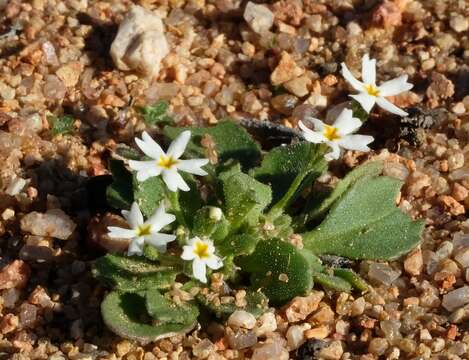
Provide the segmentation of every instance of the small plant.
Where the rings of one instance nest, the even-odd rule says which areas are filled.
[[[138,110],[142,115],[144,120],[147,125],[165,125],[173,123],[172,117],[168,113],[169,104],[165,101],[162,100],[157,102],[151,106],[140,107]]]
[[[68,115],[65,115],[61,116],[52,116],[48,117],[48,120],[50,124],[51,128],[51,132],[53,136],[55,136],[61,134],[69,134],[73,133],[74,129],[74,119],[72,116]]]
[[[111,330],[122,336],[146,342],[189,331],[196,325],[198,316],[202,312],[224,319],[237,309],[243,309],[259,317],[270,305],[280,306],[297,296],[305,295],[315,284],[336,291],[366,291],[368,285],[352,270],[322,263],[318,255],[335,255],[356,260],[365,259],[390,260],[406,253],[418,244],[423,226],[423,221],[413,221],[396,207],[395,200],[402,185],[400,181],[380,175],[384,165],[380,162],[369,162],[353,170],[326,195],[310,191],[316,179],[327,170],[328,161],[340,157],[340,148],[368,151],[368,145],[374,138],[354,134],[362,122],[346,109],[331,127],[314,118],[314,131],[301,124],[305,140],[263,152],[257,142],[241,127],[230,121],[221,121],[216,126],[187,128],[165,127],[163,133],[170,144],[166,152],[145,132],[135,141],[145,156],[139,159],[111,162],[114,181],[107,190],[108,204],[121,211],[128,224],[128,228],[109,227],[109,236],[130,243],[127,254],[109,254],[98,260],[94,272],[101,281],[112,289],[101,305],[104,321]],[[245,297],[240,301],[230,294],[245,289]],[[208,136],[213,144],[209,149],[201,145]],[[217,161],[211,163],[206,159],[214,150]]]

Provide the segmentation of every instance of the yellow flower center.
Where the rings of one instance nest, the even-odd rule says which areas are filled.
[[[364,87],[367,93],[371,96],[379,96],[380,92],[378,88],[374,85],[370,84],[365,84]]]
[[[195,243],[195,246],[193,251],[196,256],[202,259],[210,257],[209,256],[209,245],[200,241],[199,241]]]
[[[151,224],[145,224],[138,226],[136,232],[137,232],[137,236],[146,236],[151,234]]]
[[[324,137],[325,137],[330,141],[340,139],[340,137],[337,132],[338,132],[338,129],[335,127],[327,125],[324,126],[323,133]]]
[[[166,169],[170,169],[179,162],[171,156],[167,156],[161,155],[157,163],[157,165]]]

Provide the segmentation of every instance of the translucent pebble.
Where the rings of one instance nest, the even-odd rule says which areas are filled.
[[[400,332],[401,323],[397,320],[385,320],[380,322],[380,326],[385,335],[387,340],[392,344],[395,344],[398,340],[402,338],[402,336]]]
[[[236,331],[238,332],[232,333],[227,335],[228,341],[229,344],[232,349],[244,349],[252,346],[256,344],[257,342],[257,336],[251,331],[246,332],[240,331]]]
[[[371,264],[369,269],[368,276],[372,279],[385,285],[390,285],[400,276],[401,272],[393,269],[388,265],[384,264],[376,263]]]
[[[19,315],[19,322],[22,327],[31,327],[35,322],[37,318],[37,307],[33,305],[26,303],[25,303],[21,305]]]
[[[443,296],[442,306],[449,311],[453,311],[462,306],[469,303],[469,285],[464,286],[452,291]]]

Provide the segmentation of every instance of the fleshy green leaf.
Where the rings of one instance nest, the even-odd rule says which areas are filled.
[[[184,178],[190,189],[189,191],[178,191],[178,200],[181,211],[182,216],[184,217],[185,221],[188,226],[192,226],[193,223],[194,213],[198,210],[203,206],[203,202],[200,191],[197,185],[196,181],[183,174]]]
[[[273,239],[259,242],[254,252],[249,256],[240,259],[239,264],[242,270],[251,274],[251,284],[254,289],[259,289],[266,294],[272,304],[278,305],[282,304],[294,297],[304,294],[313,287],[312,271],[309,263],[301,253],[291,244],[277,239]]]
[[[216,247],[222,256],[232,256],[249,255],[253,253],[259,240],[259,239],[251,235],[247,234],[239,234],[230,236],[216,243]]]
[[[363,108],[359,102],[354,99],[353,98],[351,106],[352,104],[353,117],[355,117],[361,120],[362,122],[363,123],[367,121],[369,117],[369,116],[368,112],[364,109]]]
[[[273,194],[273,200],[278,201],[285,195],[292,184],[299,175],[301,175],[300,184],[308,174],[313,173],[313,176],[308,177],[309,184],[323,172],[326,168],[327,164],[323,157],[323,153],[319,151],[319,146],[306,142],[302,142],[296,144],[281,146],[275,148],[265,155],[260,167],[254,169],[250,174],[263,183],[271,185]],[[301,192],[301,186],[296,191]]]
[[[225,211],[227,219],[232,225],[232,229],[236,229],[247,221],[252,225],[257,224],[260,215],[265,208],[271,203],[272,196],[270,187],[259,182],[248,175],[240,172],[229,171],[228,173],[223,173],[219,176],[222,182],[226,208]]]
[[[158,261],[160,256],[160,252],[155,247],[148,244],[144,244],[143,255],[148,259],[151,261]]]
[[[230,227],[229,223],[220,209],[215,207],[210,206],[206,206],[196,211],[194,218],[193,233],[198,236],[210,238],[215,241],[225,238],[228,234]],[[218,215],[220,216],[218,219]]]
[[[346,292],[350,292],[352,288],[351,284],[347,281],[339,277],[334,276],[323,273],[318,273],[314,272],[313,274],[314,282],[321,285],[330,290]]]
[[[288,214],[274,213],[276,214],[269,213],[263,217],[261,222],[259,226],[259,233],[263,239],[268,240],[272,238],[279,238],[285,240],[293,233],[292,224],[292,219]]]
[[[383,176],[375,178],[365,178],[358,181],[336,202],[323,222],[315,229],[302,235],[304,246],[317,254],[330,254],[348,257],[354,259],[392,259],[404,254],[417,245],[424,225],[423,221],[414,221],[396,207],[395,200],[403,183],[395,179]]]
[[[141,160],[141,154],[135,149],[125,144],[120,143],[122,144],[118,144],[115,150],[115,153],[120,156],[127,159],[137,160]]]
[[[160,266],[149,260],[143,257],[131,257],[114,254],[109,254],[100,258],[96,262],[94,272],[95,276],[109,286],[114,287],[121,291],[134,292],[154,288],[161,289],[168,288],[173,284],[178,273],[174,268],[166,266]]]
[[[161,202],[165,197],[165,186],[161,178],[162,177],[153,177],[149,178],[143,182],[139,182],[136,178],[135,173],[132,180],[133,186],[133,196],[135,201],[136,201],[145,217],[151,217],[155,212],[159,206]]]
[[[52,116],[48,117],[49,122],[51,125],[51,131],[53,136],[55,136],[61,134],[69,134],[73,132],[74,130],[74,121],[75,121],[73,117],[69,115],[62,115],[64,116],[55,117],[57,116]]]
[[[304,249],[298,249],[298,250],[308,262],[309,265],[311,269],[315,272],[321,272],[325,269],[320,258],[315,255],[310,251],[308,249],[302,248]]]
[[[173,336],[177,334],[184,334],[192,330],[196,323],[195,321],[191,323],[167,323],[156,325],[152,325],[149,316],[146,312],[144,295],[136,293],[126,293],[110,292],[101,304],[101,312],[103,320],[107,327],[117,335],[130,339],[138,341],[143,344],[159,340],[160,339]],[[146,317],[147,321],[143,321]]]
[[[161,323],[170,323],[191,324],[195,322],[199,314],[197,307],[190,303],[186,302],[179,305],[165,297],[157,289],[151,289],[146,291],[145,295],[147,312],[154,319]]]
[[[378,176],[383,170],[383,161],[373,161],[362,165],[356,168],[349,173],[341,180],[337,184],[329,196],[321,201],[316,201],[317,206],[310,210],[304,220],[305,223],[323,216],[330,208],[354,183],[363,178],[369,178]]]
[[[193,157],[207,157],[205,151],[200,145],[200,141],[205,134],[208,134],[214,142],[214,147],[220,163],[226,162],[230,159],[234,159],[240,162],[245,168],[249,168],[255,165],[260,160],[260,147],[243,128],[232,121],[221,121],[216,126],[210,127],[189,127],[185,128],[165,127],[164,134],[171,139],[175,139],[183,130],[190,130],[192,134],[191,142],[188,148]]]
[[[219,303],[221,302],[214,303],[213,299],[208,298],[202,294],[198,294],[196,298],[199,303],[205,308],[212,313],[218,318],[225,319],[235,311],[238,310],[244,310],[250,313],[256,317],[258,317],[264,313],[268,308],[268,299],[262,292],[258,291],[247,291],[245,298],[246,302],[246,306],[242,307],[236,305],[234,301],[229,303]]]
[[[138,110],[143,116],[145,122],[149,125],[164,124],[168,124],[173,123],[173,119],[166,113],[170,105],[165,101],[161,100],[151,106],[147,106],[139,108]]]
[[[335,268],[334,271],[334,275],[343,279],[350,283],[353,287],[361,291],[367,291],[368,289],[368,284],[356,273],[352,270],[351,269]]]
[[[110,168],[113,178],[113,183],[107,187],[106,191],[106,195],[107,201],[109,205],[117,209],[129,209],[133,201],[132,175],[125,167],[123,161],[117,160],[111,160],[110,164]]]

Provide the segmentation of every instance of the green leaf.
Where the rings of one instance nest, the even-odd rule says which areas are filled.
[[[244,310],[250,313],[256,317],[258,317],[264,313],[268,308],[268,299],[262,292],[258,291],[247,291],[245,298],[246,302],[246,306],[242,307],[236,305],[234,301],[229,303],[219,303],[221,302],[214,303],[213,299],[206,296],[200,293],[197,295],[196,300],[206,309],[215,315],[218,319],[225,319],[229,317],[234,311],[239,310]]]
[[[303,256],[307,261],[311,269],[315,272],[321,272],[325,269],[320,258],[315,255],[310,251],[308,249],[302,248],[304,249],[298,249],[298,250]]]
[[[63,115],[65,116],[61,116],[57,117],[53,116],[48,117],[48,120],[51,126],[51,131],[53,136],[55,136],[61,134],[68,134],[73,133],[74,129],[74,121],[75,121],[73,117],[69,115]]]
[[[296,144],[281,146],[275,148],[266,154],[260,166],[254,169],[250,174],[258,180],[265,184],[270,184],[272,189],[274,202],[279,201],[286,193],[297,177],[301,174],[300,184],[308,174],[313,173],[315,174],[307,179],[310,185],[327,167],[327,162],[324,160],[323,153],[319,151],[319,146],[306,142],[302,142]],[[302,188],[298,187],[296,191],[300,192]],[[309,184],[302,184],[304,186]]]
[[[259,146],[244,129],[232,121],[222,121],[213,127],[189,127],[185,128],[165,127],[164,134],[171,139],[175,139],[183,130],[190,130],[192,134],[191,142],[188,147],[193,157],[205,157],[207,156],[203,147],[199,146],[202,138],[206,134],[210,136],[214,143],[216,152],[220,163],[226,162],[230,159],[234,159],[240,162],[244,168],[249,168],[258,163],[261,154]]]
[[[114,254],[109,254],[98,259],[95,264],[94,275],[100,280],[111,287],[116,287],[119,291],[135,292],[152,288],[163,289],[168,288],[173,284],[178,273],[173,267],[156,265],[155,263],[143,257],[132,257]]]
[[[354,99],[353,98],[351,106],[352,104],[353,117],[355,117],[359,119],[364,123],[368,120],[369,116],[369,113],[364,109],[363,108],[359,102]]]
[[[326,288],[330,290],[345,292],[350,292],[352,288],[351,284],[347,281],[339,277],[334,276],[323,273],[314,272],[313,274],[314,282],[321,285]]]
[[[151,106],[147,106],[138,108],[138,110],[143,116],[145,123],[149,125],[164,124],[169,124],[175,122],[167,113],[169,105],[166,101],[160,100]]]
[[[216,247],[219,252],[221,256],[232,256],[249,255],[253,253],[259,240],[259,239],[251,235],[247,234],[239,234],[230,236],[216,243]]]
[[[168,323],[156,325],[152,325],[148,315],[145,309],[145,299],[143,294],[111,292],[106,297],[101,305],[101,312],[103,320],[107,327],[116,334],[129,339],[138,341],[143,344],[156,341],[161,339],[179,334],[185,334],[194,328],[197,322],[189,323]],[[142,319],[148,318],[147,322],[143,321]]]
[[[135,149],[125,144],[120,143],[122,144],[117,144],[115,151],[116,154],[124,158],[134,160],[141,160],[141,154]]]
[[[113,183],[109,185],[106,191],[106,195],[107,201],[112,208],[121,209],[128,209],[130,208],[134,198],[133,196],[132,181],[132,175],[125,167],[123,161],[117,160],[110,160],[110,168],[113,178]]]
[[[270,187],[259,182],[245,173],[229,171],[226,173],[222,173],[219,177],[222,183],[225,202],[225,213],[228,220],[232,225],[232,230],[238,228],[247,221],[252,225],[256,225],[259,221],[259,217],[262,212],[271,202],[272,196]]]
[[[249,256],[240,259],[239,264],[242,270],[251,274],[251,286],[255,289],[259,289],[266,294],[270,301],[275,305],[280,305],[288,301],[295,296],[303,295],[313,287],[312,272],[309,262],[292,244],[276,239],[259,242],[254,252]]]
[[[367,291],[369,288],[367,283],[356,273],[352,270],[351,269],[335,268],[334,271],[334,275],[343,279],[350,283],[353,287],[361,291]]]
[[[316,202],[317,206],[310,210],[304,220],[305,223],[323,216],[338,199],[355,183],[362,178],[369,178],[378,176],[382,171],[384,165],[382,161],[373,161],[362,165],[354,169],[338,182],[334,189],[327,198],[324,199],[320,202]]]
[[[194,220],[193,231],[194,235],[202,237],[206,237],[210,238],[215,241],[225,238],[228,234],[230,226],[221,209],[216,207],[210,206],[205,206],[197,211],[193,216]]]
[[[150,245],[146,243],[145,245],[144,243],[143,254],[144,256],[151,261],[158,261],[160,257],[160,252],[155,247]]]
[[[201,194],[196,182],[192,179],[185,177],[184,179],[188,185],[190,189],[189,191],[178,191],[178,200],[180,208],[181,213],[185,220],[185,221],[190,228],[193,224],[194,213],[202,207],[204,203],[201,197]]]
[[[161,202],[165,197],[165,185],[160,177],[153,177],[149,178],[143,182],[139,182],[136,178],[135,173],[132,180],[133,186],[133,196],[135,200],[139,206],[142,213],[146,218],[151,217],[155,213]]]
[[[268,240],[272,238],[279,238],[285,240],[293,233],[292,224],[292,219],[288,214],[270,213],[270,212],[261,218],[261,222],[259,226],[259,234],[263,239]]]
[[[375,259],[385,260],[392,259],[404,254],[416,246],[419,242],[424,223],[423,221],[414,221],[396,207],[395,200],[403,183],[395,179],[383,176],[375,178],[364,178],[355,183],[334,205],[325,219],[316,229],[304,234],[303,239],[304,246],[316,254],[330,254],[342,256],[354,259]]]
[[[191,303],[185,302],[181,304],[177,304],[161,294],[157,289],[151,289],[146,291],[145,295],[147,312],[154,319],[161,323],[170,323],[191,324],[195,322],[199,314],[198,308]]]

